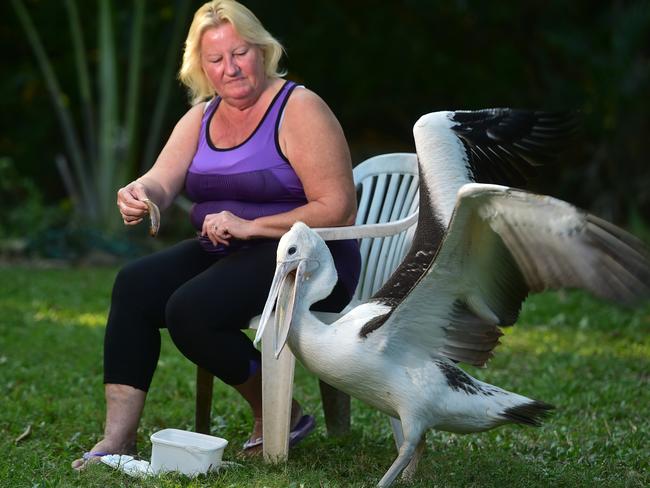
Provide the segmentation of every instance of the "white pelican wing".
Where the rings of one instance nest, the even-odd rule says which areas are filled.
[[[435,257],[415,285],[400,299],[392,298],[392,312],[364,326],[359,335],[371,340],[374,333],[384,348],[399,347],[406,341],[413,351],[419,345],[422,352],[481,366],[489,359],[501,333],[499,327],[511,325],[516,321],[523,301],[529,292],[563,288],[583,288],[602,298],[628,304],[650,295],[650,259],[647,251],[639,241],[615,226],[579,210],[564,201],[496,185],[468,184],[461,189],[449,229]]]
[[[537,167],[557,160],[560,153],[574,137],[578,124],[576,114],[569,112],[549,112],[521,110],[506,108],[495,108],[473,111],[440,111],[424,115],[414,124],[413,133],[421,168],[420,174],[421,184],[429,189],[430,204],[443,225],[447,226],[455,206],[457,193],[463,184],[475,182],[521,187],[525,186],[528,178],[534,175]]]

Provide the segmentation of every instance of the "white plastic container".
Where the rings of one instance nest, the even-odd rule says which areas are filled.
[[[224,449],[229,442],[221,438],[193,432],[176,429],[165,429],[151,434],[152,448],[151,468],[155,474],[170,471],[176,471],[189,476],[194,476],[216,470],[220,467]]]

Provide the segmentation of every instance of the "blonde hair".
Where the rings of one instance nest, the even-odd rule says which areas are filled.
[[[277,78],[285,75],[286,71],[279,71],[278,65],[284,51],[283,47],[264,27],[255,15],[246,7],[234,0],[214,0],[204,4],[196,11],[185,42],[182,65],[179,71],[178,78],[188,89],[193,105],[216,94],[215,90],[203,71],[201,64],[200,51],[201,37],[206,30],[213,27],[217,27],[225,23],[230,23],[236,31],[245,41],[258,47],[262,50],[266,77]]]

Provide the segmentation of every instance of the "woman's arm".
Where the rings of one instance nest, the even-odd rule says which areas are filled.
[[[295,89],[286,106],[279,137],[280,146],[303,184],[308,203],[288,212],[258,218],[252,221],[241,219],[228,212],[207,216],[202,233],[216,242],[225,243],[231,237],[246,239],[264,237],[281,237],[297,221],[301,221],[312,227],[321,227],[353,225],[356,214],[356,195],[352,176],[351,159],[348,146],[339,122],[322,99],[308,89]]]
[[[126,225],[133,225],[139,223],[147,212],[147,207],[143,200],[147,198],[153,201],[161,208],[167,208],[182,189],[189,166],[196,151],[204,105],[201,103],[191,108],[178,122],[152,168],[142,176],[118,191],[117,196],[117,204]]]
[[[288,213],[258,219],[260,227],[286,232],[294,222],[299,220],[313,227],[353,225],[356,214],[356,194],[353,181],[350,151],[340,124],[332,112],[322,99],[309,90],[299,88],[294,90],[286,106],[285,115],[280,132],[280,145],[303,185],[308,203]]]

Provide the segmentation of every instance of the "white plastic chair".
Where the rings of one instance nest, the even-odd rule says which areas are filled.
[[[352,301],[341,314],[316,312],[320,319],[328,323],[333,322],[348,310],[372,296],[385,282],[404,257],[410,246],[418,213],[418,172],[416,155],[409,153],[393,153],[373,157],[354,167],[354,178],[359,201],[355,226],[316,229],[325,240],[361,239],[360,247],[362,264],[359,283]],[[263,426],[264,443],[263,447],[265,459],[271,461],[287,460],[290,416],[295,359],[289,348],[285,347],[276,360],[271,349],[272,341],[268,335],[273,330],[269,327],[262,340]],[[321,382],[321,391],[328,431],[345,431],[349,426],[349,397]],[[209,433],[209,427],[213,376],[206,371],[197,367],[197,390],[196,431]],[[257,328],[260,316],[251,319],[250,328]],[[398,422],[392,421],[398,444],[399,440]]]

